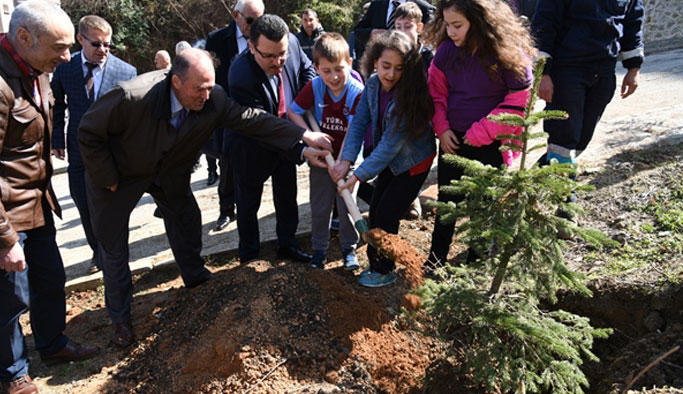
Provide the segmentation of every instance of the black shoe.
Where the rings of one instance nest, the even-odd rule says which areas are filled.
[[[309,263],[312,259],[312,255],[307,253],[306,253],[297,246],[291,246],[289,247],[280,247],[277,251],[277,255],[279,258],[288,259],[303,263]]]
[[[153,216],[158,218],[163,219],[163,215],[159,207],[155,208],[155,209],[153,213]]]
[[[219,217],[216,222],[214,229],[214,231],[220,231],[227,227],[232,220],[234,220],[234,216],[221,214],[220,213]]]
[[[185,283],[185,287],[189,289],[194,288],[206,282],[211,279],[215,278],[215,277],[212,273],[207,270],[205,274],[199,278],[194,280],[191,282]]]
[[[90,275],[98,272],[102,269],[97,265],[96,259],[94,256],[90,261],[87,273]]]
[[[215,171],[209,171],[208,177],[207,180],[207,186],[210,186],[214,184],[218,181],[219,178],[217,172]]]

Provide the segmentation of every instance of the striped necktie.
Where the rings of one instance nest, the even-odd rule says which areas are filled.
[[[394,6],[390,14],[389,18],[387,22],[387,29],[393,29],[395,26],[395,22],[397,9],[400,5],[399,1],[394,0],[390,3]]]
[[[95,97],[94,87],[94,83],[93,72],[94,68],[98,67],[98,64],[93,63],[89,62],[85,62],[86,66],[88,69],[85,79],[86,90],[88,97],[93,102]]]

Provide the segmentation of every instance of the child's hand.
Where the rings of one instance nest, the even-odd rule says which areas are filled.
[[[351,163],[346,160],[341,160],[333,167],[328,169],[330,176],[335,183],[340,179],[344,179],[349,170]]]
[[[451,154],[456,154],[456,151],[460,148],[459,143],[457,138],[451,129],[448,129],[438,137],[440,144],[441,149],[446,153]]]
[[[359,180],[356,175],[353,175],[349,177],[349,178],[342,186],[338,186],[337,190],[341,196],[342,190],[347,189],[351,191],[354,189],[355,185]]]

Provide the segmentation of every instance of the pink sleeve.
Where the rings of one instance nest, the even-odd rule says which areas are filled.
[[[451,128],[447,118],[448,81],[444,73],[432,62],[428,70],[428,80],[429,90],[434,102],[434,115],[432,121],[434,131],[437,137],[444,133],[447,130]]]
[[[466,138],[471,145],[479,147],[492,144],[496,139],[497,135],[502,134],[512,134],[519,135],[522,131],[522,127],[509,126],[494,122],[485,117],[477,122],[473,123],[466,133]],[[490,114],[494,115],[504,113],[510,113],[522,115],[529,95],[529,89],[509,93],[505,98]],[[514,157],[518,156],[518,152],[507,151],[502,153],[504,161],[508,166],[512,164]],[[509,141],[502,141],[503,144]]]

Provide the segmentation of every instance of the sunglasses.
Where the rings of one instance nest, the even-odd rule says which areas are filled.
[[[111,42],[106,42],[94,41],[86,37],[85,35],[81,34],[82,37],[92,46],[96,48],[98,48],[103,47],[108,49],[111,48],[112,44]]]
[[[247,16],[240,11],[238,10],[237,12],[245,19],[246,23],[250,25],[251,24],[255,21],[255,18],[251,17],[252,16]]]

